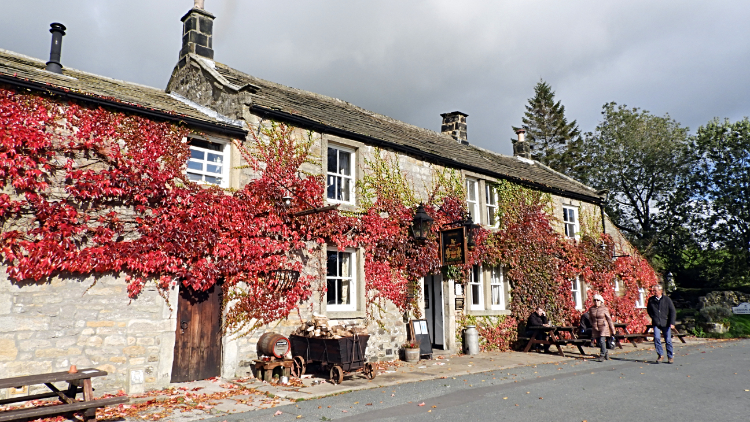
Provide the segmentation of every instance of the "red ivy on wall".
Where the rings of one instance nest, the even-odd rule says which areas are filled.
[[[323,206],[324,178],[298,171],[309,158],[312,137],[299,141],[299,133],[284,125],[272,124],[255,137],[252,151],[238,141],[233,142],[252,173],[251,181],[234,192],[190,182],[183,173],[189,152],[187,128],[123,113],[18,92],[0,87],[0,222],[3,226],[0,254],[12,280],[39,279],[56,274],[125,273],[129,279],[128,294],[134,299],[151,279],[162,292],[178,283],[196,290],[206,290],[221,280],[227,307],[225,327],[244,331],[284,318],[301,303],[310,298],[317,275],[303,273],[321,255],[322,244],[364,248],[367,303],[382,304],[389,300],[403,312],[415,305],[415,297],[406,293],[418,291],[421,276],[440,271],[436,235],[423,245],[415,245],[409,232],[415,206],[384,194],[359,216],[349,216],[333,211],[296,216],[299,212]],[[459,270],[465,276],[472,264],[503,265],[512,284],[512,318],[487,337],[504,338],[510,320],[524,321],[535,304],[544,304],[555,322],[574,323],[578,317],[570,296],[570,280],[577,275],[607,298],[615,315],[639,330],[644,318],[633,306],[638,286],[645,287],[657,279],[653,271],[640,256],[606,260],[597,237],[572,243],[556,233],[540,201],[514,204],[514,216],[507,215],[500,230],[493,233],[483,228],[474,230],[477,246],[469,255],[470,263]],[[434,233],[460,219],[466,207],[463,199],[455,195],[431,196],[424,206],[435,220]],[[291,269],[303,272],[299,282],[281,296],[263,275],[273,269]],[[615,298],[611,286],[615,276],[620,278],[625,294]],[[281,197],[292,195],[291,207],[282,206]]]

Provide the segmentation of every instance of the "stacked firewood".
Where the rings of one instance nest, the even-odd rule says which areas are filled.
[[[337,321],[329,321],[327,317],[315,315],[311,321],[302,321],[301,325],[291,334],[301,336],[312,338],[339,339],[343,337],[350,337],[355,335],[364,335],[368,334],[366,327],[351,325],[342,325]]]

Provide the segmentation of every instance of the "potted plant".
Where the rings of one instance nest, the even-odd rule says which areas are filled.
[[[402,345],[404,352],[404,360],[407,362],[418,362],[420,359],[420,347],[419,343],[415,340],[409,340],[408,342]]]

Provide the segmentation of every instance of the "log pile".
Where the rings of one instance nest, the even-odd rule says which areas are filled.
[[[302,321],[301,325],[291,334],[311,338],[338,339],[345,337],[351,337],[355,335],[368,335],[367,328],[355,325],[342,325],[337,321],[329,321],[327,317],[315,315],[311,321]]]

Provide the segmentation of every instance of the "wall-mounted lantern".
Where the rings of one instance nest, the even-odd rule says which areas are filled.
[[[286,208],[288,208],[291,204],[292,198],[291,194],[287,192],[281,199],[282,201],[282,205]]]
[[[467,238],[467,247],[472,251],[476,245],[473,232],[473,229],[479,228],[480,226],[474,223],[470,211],[466,216],[462,224],[466,228]]]
[[[417,208],[415,215],[413,219],[411,228],[413,237],[419,244],[425,242],[430,231],[430,227],[434,221],[427,213],[422,203]]]

